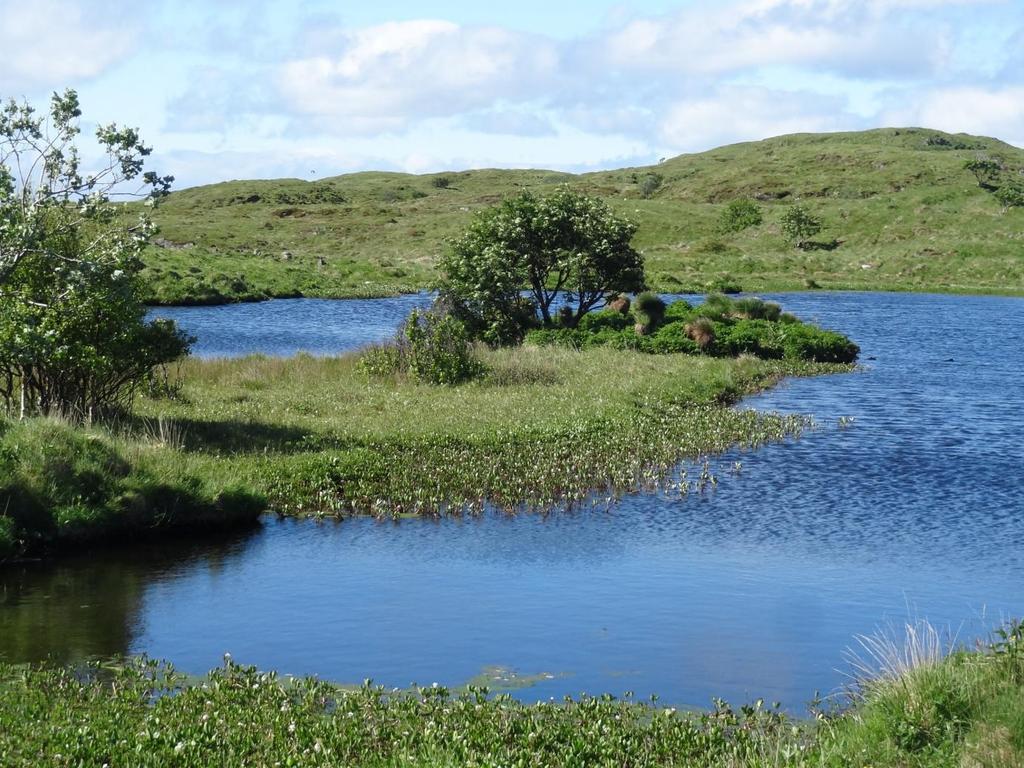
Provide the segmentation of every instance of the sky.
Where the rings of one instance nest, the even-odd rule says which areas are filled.
[[[598,0],[522,0],[497,4],[479,2],[188,0],[0,0],[0,95],[42,106],[54,91],[76,88],[83,107],[83,130],[111,121],[138,128],[154,150],[148,168],[176,176],[175,188],[239,178],[320,178],[363,169],[421,173],[488,167],[528,167],[580,171],[653,163],[662,158],[787,133],[915,126],[993,136],[1024,147],[1024,0],[639,0],[627,3]]]

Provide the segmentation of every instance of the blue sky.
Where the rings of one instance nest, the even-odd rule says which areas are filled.
[[[912,125],[991,135],[1024,147],[1024,0],[646,0],[628,3],[573,0],[522,0],[497,6],[478,2],[262,2],[258,0],[33,0],[0,0],[0,94],[41,103],[52,91],[74,86],[80,93],[86,120],[137,125],[155,149],[151,168],[175,175],[181,186],[238,178],[291,176],[310,179],[370,168],[422,172],[475,167],[543,167],[576,171],[653,162],[662,157],[785,133]]]

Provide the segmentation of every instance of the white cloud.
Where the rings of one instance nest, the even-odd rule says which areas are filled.
[[[105,5],[100,11],[90,6],[67,0],[36,0],[29,2],[14,0],[0,0],[0,50],[4,59],[0,70],[0,87],[13,96],[25,95],[30,90],[61,90],[65,87],[99,75],[128,54],[134,46],[137,30],[126,18],[120,3]]]
[[[939,129],[949,132],[961,132],[995,137],[1019,146],[1024,146],[1024,86],[1011,86],[999,88],[990,88],[974,86],[959,86],[935,89],[912,101],[906,106],[888,111],[883,117],[889,124],[912,125]]]
[[[830,131],[853,128],[858,119],[844,112],[842,100],[814,94],[776,91],[760,88],[727,87],[709,97],[679,102],[669,108],[659,126],[662,141],[674,151],[699,151],[723,144],[760,139],[790,133]]]
[[[704,1],[665,17],[636,20],[601,42],[610,63],[623,70],[659,70],[705,75],[721,75],[779,65],[821,68],[854,76],[881,75],[887,77],[918,76],[939,71],[949,58],[952,32],[937,16],[923,12],[941,5],[971,5],[991,0],[745,0],[728,4]]]
[[[299,112],[314,118],[322,129],[334,124],[340,132],[399,130],[412,120],[450,115],[492,105],[501,100],[518,100],[533,97],[537,84],[557,75],[558,54],[556,45],[551,41],[492,27],[463,27],[447,21],[424,20],[388,23],[344,34],[341,49],[285,62],[278,82],[287,101]]]

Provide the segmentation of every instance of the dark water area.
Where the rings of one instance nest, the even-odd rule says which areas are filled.
[[[610,510],[388,523],[362,519],[323,523],[269,519],[256,532],[198,545],[142,547],[83,560],[0,572],[0,655],[16,661],[52,656],[66,661],[115,653],[148,653],[195,673],[217,665],[226,651],[241,663],[346,682],[370,678],[390,686],[464,683],[495,665],[538,680],[515,694],[527,700],[587,692],[659,694],[663,702],[707,707],[716,695],[737,703],[764,696],[799,714],[817,690],[827,695],[845,682],[843,652],[858,634],[921,616],[971,644],[1003,618],[1024,615],[1024,299],[856,293],[774,295],[788,311],[848,334],[862,346],[863,371],[787,382],[742,406],[815,415],[819,425],[799,440],[711,459],[719,486],[704,496],[631,495]],[[222,308],[215,324],[197,325],[203,350],[250,350],[260,334],[235,334],[231,311],[266,309],[278,325],[294,330],[349,311],[288,301],[305,320],[288,322],[277,303]],[[417,297],[379,302],[393,328]],[[336,345],[343,331],[318,325],[315,337]],[[274,336],[265,351],[297,343]]]

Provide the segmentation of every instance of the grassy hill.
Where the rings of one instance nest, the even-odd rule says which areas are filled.
[[[296,295],[335,297],[386,294],[429,286],[446,239],[462,230],[474,212],[526,188],[541,194],[565,183],[600,196],[640,225],[634,244],[646,254],[649,281],[660,290],[723,288],[730,285],[748,290],[839,288],[1024,294],[1024,209],[1004,211],[991,192],[982,188],[963,163],[982,155],[1001,162],[1004,181],[1024,175],[1024,151],[994,139],[911,128],[848,133],[791,135],[672,158],[654,166],[576,175],[542,170],[481,170],[417,176],[393,173],[356,173],[320,180],[233,181],[175,192],[156,212],[161,235],[145,257],[156,303],[212,302]],[[809,250],[795,249],[780,233],[780,218],[787,206],[799,201],[824,220],[824,227]],[[765,218],[761,225],[736,233],[723,232],[718,222],[727,203],[740,197],[758,201]]]

